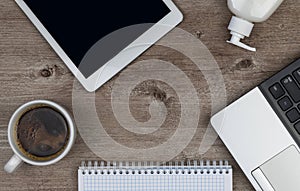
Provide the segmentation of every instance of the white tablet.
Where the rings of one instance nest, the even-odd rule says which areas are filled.
[[[107,1],[91,0],[16,0],[17,3],[41,33],[68,67],[84,87],[89,91],[94,91],[110,79],[162,37],[182,21],[183,17],[181,13],[171,0],[111,0]]]

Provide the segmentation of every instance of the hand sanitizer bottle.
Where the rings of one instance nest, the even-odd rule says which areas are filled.
[[[227,0],[228,5],[229,9],[237,16],[233,16],[231,20],[228,28],[231,32],[232,38],[227,42],[243,48],[252,51],[256,51],[256,49],[249,46],[239,41],[240,40],[250,36],[254,25],[253,22],[262,22],[268,19],[275,11],[279,7],[283,0]]]

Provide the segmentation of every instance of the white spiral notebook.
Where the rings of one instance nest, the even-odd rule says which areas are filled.
[[[83,162],[78,171],[78,190],[81,191],[232,191],[232,168],[229,166],[227,161],[212,162],[206,161],[207,162],[202,161],[174,162],[175,163],[162,164],[150,162],[106,162],[90,162]]]

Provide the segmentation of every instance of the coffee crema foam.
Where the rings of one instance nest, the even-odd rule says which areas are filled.
[[[59,156],[64,150],[69,140],[69,130],[68,125],[65,119],[61,113],[50,107],[44,106],[30,109],[21,116],[16,125],[16,131],[15,137],[18,147],[22,154],[29,158],[33,160],[40,161],[48,161],[53,159]]]

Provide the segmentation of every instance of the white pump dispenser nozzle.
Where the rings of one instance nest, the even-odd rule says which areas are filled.
[[[251,51],[256,51],[256,49],[249,46],[239,41],[240,40],[250,36],[254,25],[253,23],[262,22],[268,19],[280,5],[284,0],[227,0],[227,4],[229,9],[234,15],[231,20],[228,28],[231,32],[232,38],[227,42],[238,46]]]
[[[230,34],[232,35],[231,39],[228,41],[227,42],[235,45],[250,51],[256,51],[256,48],[251,47],[239,41],[242,39],[244,39],[245,35],[247,37],[249,37],[252,31],[254,24],[250,22],[240,18],[233,16],[228,27],[228,28],[231,32]]]

